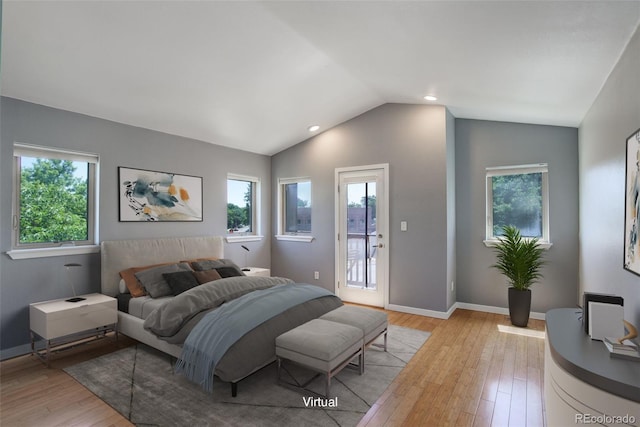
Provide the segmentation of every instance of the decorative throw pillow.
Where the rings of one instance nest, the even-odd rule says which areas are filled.
[[[196,262],[209,261],[217,261],[220,259],[218,258],[211,257],[207,257],[205,258],[200,258],[185,260],[179,262],[182,263],[188,263],[194,271],[195,269],[192,264]]]
[[[245,274],[236,266],[223,266],[225,267],[220,267],[215,269],[219,274],[222,278],[233,277],[241,276],[245,276]]]
[[[178,264],[171,264],[149,269],[135,273],[135,275],[138,280],[144,287],[148,294],[153,298],[159,298],[159,297],[172,295],[172,291],[168,284],[164,279],[162,275],[165,273],[171,273],[181,271],[189,271],[191,270],[188,264],[184,263]]]
[[[195,271],[202,271],[221,268],[222,267],[236,267],[239,271],[240,269],[232,260],[228,259],[221,259],[217,260],[209,260],[195,261],[191,263],[192,266]]]
[[[214,269],[210,269],[212,270],[198,271],[193,271],[193,276],[195,277],[199,284],[202,284],[220,279],[221,277],[219,273]]]
[[[186,291],[199,285],[199,283],[194,275],[192,271],[178,271],[180,272],[168,273],[163,273],[162,276],[169,286],[173,295],[178,295]]]
[[[145,270],[165,265],[173,264],[171,263],[161,263],[163,264],[158,264],[143,266],[132,267],[121,271],[119,273],[121,277],[124,281],[132,297],[138,297],[145,296],[147,293],[144,288],[135,275],[135,273]]]

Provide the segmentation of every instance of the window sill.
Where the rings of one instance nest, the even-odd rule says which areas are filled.
[[[280,241],[290,241],[299,242],[310,243],[314,240],[314,236],[308,235],[296,235],[290,234],[292,235],[286,234],[288,235],[276,235],[275,238]]]
[[[37,258],[60,256],[94,253],[100,252],[100,245],[83,245],[79,246],[66,246],[31,249],[15,249],[6,252],[9,257],[15,260]]]
[[[264,237],[263,236],[253,235],[245,235],[233,236],[229,235],[225,238],[228,244],[229,243],[238,243],[245,242],[262,241]]]
[[[488,239],[483,241],[486,247],[495,247],[499,242],[499,240],[495,239]],[[538,246],[545,250],[548,250],[553,244],[553,243],[546,241],[538,241]]]

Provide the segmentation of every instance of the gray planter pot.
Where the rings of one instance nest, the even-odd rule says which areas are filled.
[[[511,287],[508,290],[508,299],[510,318],[513,325],[520,327],[527,327],[530,313],[531,301],[531,292],[529,289],[525,290],[521,290]]]

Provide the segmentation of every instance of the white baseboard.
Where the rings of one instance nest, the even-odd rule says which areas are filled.
[[[482,305],[458,302],[455,302],[447,312],[438,311],[391,304],[390,303],[386,309],[400,312],[419,315],[441,319],[448,319],[456,309],[464,309],[499,314],[509,315],[509,308]],[[540,320],[545,320],[545,313],[531,312],[530,314],[530,318]]]
[[[448,319],[452,315],[456,307],[456,303],[446,312],[424,309],[398,305],[393,304],[389,304],[387,308],[389,310],[412,314],[420,315],[428,317],[432,317],[440,319]]]

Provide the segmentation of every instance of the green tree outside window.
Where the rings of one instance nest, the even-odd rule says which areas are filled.
[[[503,175],[492,177],[493,205],[493,228],[494,236],[502,235],[503,227],[512,225],[518,228],[524,237],[541,237],[543,224],[542,219],[542,173],[528,173],[526,174]]]
[[[78,165],[88,167],[88,163],[65,160],[22,157],[24,166],[20,170],[20,224],[19,243],[48,243],[70,241],[81,241],[88,240],[88,183],[86,178],[82,178],[76,175]]]

